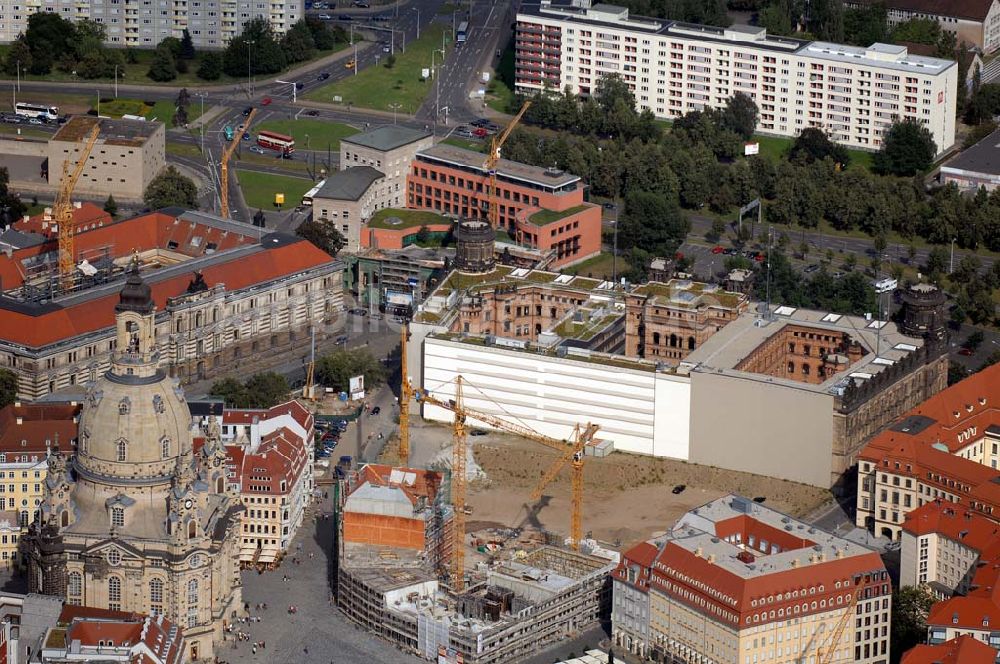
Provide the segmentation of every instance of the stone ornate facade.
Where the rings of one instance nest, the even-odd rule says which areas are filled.
[[[225,452],[217,428],[209,432],[206,442],[195,456],[192,446],[191,417],[179,384],[160,369],[155,330],[155,309],[149,289],[135,268],[130,273],[116,309],[117,344],[107,373],[89,387],[81,414],[76,454],[65,455],[57,448],[51,453],[40,517],[23,541],[31,591],[64,597],[67,603],[165,616],[184,628],[189,661],[212,660],[214,641],[221,639],[223,622],[243,610],[238,560],[239,532],[243,508],[225,480]]]

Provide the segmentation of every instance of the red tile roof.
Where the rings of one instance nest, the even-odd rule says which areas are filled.
[[[132,648],[132,664],[179,664],[183,661],[182,636],[180,628],[162,616],[149,617],[142,614],[69,605],[65,605],[58,620],[59,624],[66,625],[66,644],[78,641],[84,646],[93,648],[110,641],[114,647]]]
[[[276,495],[288,494],[308,464],[308,445],[312,441],[304,441],[287,428],[282,427],[262,438],[260,445],[255,453],[248,453],[244,449],[240,465],[236,469],[243,493],[252,493]],[[281,488],[281,482],[285,482],[285,490]],[[228,449],[239,446],[227,446]],[[236,459],[233,455],[234,465]]]
[[[65,404],[24,404],[18,403],[8,405],[0,411],[0,452],[8,454],[14,453],[45,454],[49,447],[58,444],[63,451],[70,450],[77,433],[77,418],[81,406]]]
[[[429,503],[433,503],[443,482],[443,477],[442,473],[425,469],[407,468],[382,464],[369,463],[363,466],[360,470],[358,481],[349,489],[351,493],[365,484],[370,484],[378,486],[391,486],[400,488],[413,505],[417,504],[418,499],[422,497]],[[403,481],[393,481],[393,472],[403,477]]]
[[[911,411],[895,425],[876,436],[859,454],[859,459],[872,462],[878,469],[888,469],[895,474],[909,476],[959,497],[963,504],[1000,517],[1000,472],[954,454],[981,438],[990,426],[1000,425],[1000,363],[983,370],[944,390]],[[914,415],[931,420],[924,420],[910,432],[902,429]]]
[[[113,223],[113,218],[99,206],[90,202],[80,202],[73,210],[72,215],[75,227],[81,232],[89,230],[91,225],[101,225]],[[21,232],[39,234],[49,238],[55,238],[58,226],[53,220],[53,214],[44,212],[13,223],[13,228]]]
[[[114,308],[120,297],[114,293],[95,299],[78,303],[46,313],[36,315],[0,308],[0,335],[7,341],[31,347],[43,346],[112,326],[114,321]],[[219,263],[203,268],[202,273],[209,286],[224,282],[229,292],[295,274],[331,262],[331,257],[307,241],[301,240],[264,250],[252,256]],[[183,274],[157,282],[154,274],[150,284],[157,309],[162,310],[169,298],[185,293],[193,274]],[[0,267],[4,260],[0,256]]]
[[[916,537],[934,533],[959,543],[981,554],[1000,541],[1000,524],[980,514],[971,511],[952,501],[935,500],[928,503],[906,514],[902,529]]]
[[[785,608],[791,616],[794,607],[804,604],[810,605],[800,615],[830,611],[829,607],[819,607],[819,601],[825,599],[834,607],[839,595],[848,601],[854,580],[860,576],[862,587],[872,588],[874,595],[891,593],[888,580],[868,575],[872,572],[884,573],[884,566],[878,555],[873,552],[792,567],[745,578],[688,549],[668,540],[657,552],[649,565],[651,543],[639,544],[626,552],[621,563],[612,574],[617,579],[627,581],[629,564],[638,564],[642,569],[640,576],[648,579],[648,585],[699,612],[710,614],[713,619],[745,627],[752,616],[763,609],[755,600],[800,591],[800,596],[767,603],[767,610]],[[824,591],[804,595],[805,590],[821,585]],[[837,587],[837,582],[851,580],[852,585]],[[819,608],[811,608],[814,599]]]
[[[994,664],[997,656],[997,651],[980,641],[968,635],[963,635],[936,645],[921,644],[916,646],[903,654],[900,664]]]

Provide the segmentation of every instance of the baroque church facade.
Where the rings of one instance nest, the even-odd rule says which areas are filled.
[[[243,505],[226,480],[226,454],[217,424],[210,426],[203,449],[193,454],[190,413],[178,382],[158,368],[159,353],[154,336],[154,306],[150,289],[133,266],[116,307],[117,344],[109,371],[89,388],[81,411],[77,447],[74,455],[55,450],[51,455],[40,517],[21,542],[28,569],[30,591],[63,597],[66,603],[164,616],[183,628],[188,661],[212,660],[215,640],[221,642],[223,625],[243,610],[238,552]]]

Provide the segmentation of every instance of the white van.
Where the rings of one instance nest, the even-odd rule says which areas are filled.
[[[881,294],[895,291],[898,287],[898,281],[894,278],[885,278],[874,282],[873,281],[873,286],[877,293]]]

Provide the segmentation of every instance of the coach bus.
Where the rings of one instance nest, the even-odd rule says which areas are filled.
[[[302,206],[312,206],[314,197],[316,196],[325,184],[325,179],[319,181],[317,184],[303,195],[302,202]]]
[[[459,24],[456,34],[456,45],[462,44],[466,42],[468,34],[468,22],[464,21]]]
[[[48,121],[57,121],[59,113],[59,108],[55,106],[46,106],[37,104],[22,102],[17,102],[14,108],[15,114],[21,116],[29,118],[36,118]]]
[[[275,150],[281,152],[285,155],[290,155],[294,150],[294,139],[290,136],[268,131],[259,131],[257,135],[257,143],[260,147]]]

